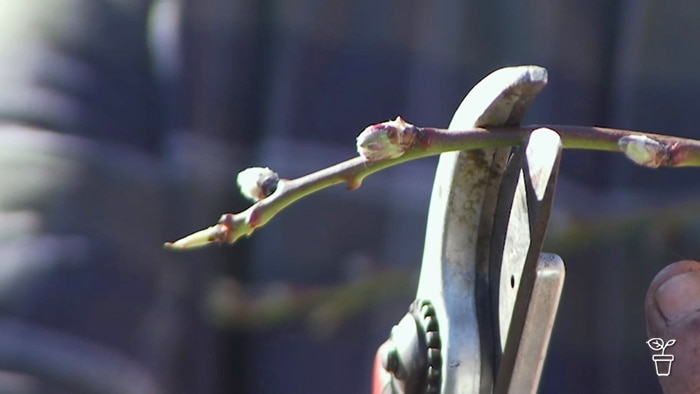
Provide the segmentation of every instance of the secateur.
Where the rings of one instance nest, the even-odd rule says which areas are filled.
[[[564,263],[557,255],[540,253],[551,210],[560,161],[562,145],[558,134],[548,129],[537,129],[527,135],[519,147],[443,153],[440,157],[431,196],[422,264],[416,297],[407,314],[392,329],[389,338],[376,353],[373,393],[529,393],[537,390],[565,277]],[[547,70],[536,65],[499,69],[485,78],[468,93],[455,113],[449,126],[451,130],[496,126],[517,126],[531,103],[547,82]]]
[[[252,167],[239,173],[237,181],[243,195],[255,202],[243,212],[223,214],[217,224],[163,246],[171,250],[185,250],[213,244],[232,243],[266,224],[278,212],[306,195],[336,184],[346,183],[351,190],[360,187],[363,178],[388,166],[442,152],[432,191],[421,271],[416,297],[407,314],[392,330],[388,340],[378,350],[375,362],[373,392],[378,393],[529,393],[537,389],[566,273],[563,262],[557,255],[540,253],[553,203],[562,147],[623,152],[634,163],[651,168],[700,166],[700,141],[635,131],[578,126],[554,126],[558,131],[543,127],[518,126],[527,108],[547,82],[547,70],[536,65],[499,69],[474,86],[454,114],[448,130],[416,127],[400,119],[368,126],[357,138],[358,156],[296,179],[283,179],[267,167]],[[457,145],[453,142],[461,138],[471,144]],[[470,145],[478,139],[483,145]]]

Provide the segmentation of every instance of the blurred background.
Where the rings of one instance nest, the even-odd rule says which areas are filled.
[[[413,300],[436,158],[415,162],[371,176],[355,193],[339,187],[314,195],[291,207],[251,238],[234,245],[179,254],[162,251],[162,244],[214,223],[220,214],[248,207],[235,188],[235,173],[251,165],[270,166],[289,179],[354,156],[354,136],[367,125],[400,116],[417,125],[444,127],[467,91],[489,72],[506,65],[539,64],[549,69],[549,85],[535,102],[524,123],[563,123],[630,128],[700,138],[695,117],[700,109],[700,3],[691,0],[531,1],[207,0],[0,0],[0,393],[368,393],[374,352]],[[696,170],[650,170],[636,167],[617,155],[567,150],[545,251],[561,254],[568,267],[567,279],[540,389],[541,393],[660,392],[646,343],[643,301],[647,286],[657,271],[674,260],[700,257],[700,173]]]

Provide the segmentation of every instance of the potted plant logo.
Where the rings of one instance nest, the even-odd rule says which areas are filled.
[[[657,376],[669,376],[671,372],[671,366],[674,359],[674,355],[664,353],[666,348],[675,344],[676,340],[675,339],[671,339],[666,342],[661,338],[651,338],[645,343],[654,351],[661,351],[661,354],[654,354],[652,358],[654,362]]]

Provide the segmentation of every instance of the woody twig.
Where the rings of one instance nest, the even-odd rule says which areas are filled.
[[[398,117],[397,119],[369,126],[357,138],[358,156],[345,161],[295,179],[284,179],[268,168],[250,168],[239,173],[238,183],[242,193],[254,202],[247,210],[235,214],[225,213],[215,225],[187,236],[177,241],[165,243],[164,248],[171,250],[187,250],[214,244],[234,243],[242,237],[249,236],[258,228],[263,226],[282,210],[302,198],[336,184],[346,183],[351,191],[357,189],[366,177],[379,171],[410,161],[447,152],[495,148],[519,145],[531,131],[544,127],[554,130],[560,135],[565,149],[579,149],[620,152],[637,164],[651,168],[664,167],[700,167],[700,141],[658,134],[608,128],[559,125],[546,125],[511,127],[478,128],[460,131],[415,126]]]

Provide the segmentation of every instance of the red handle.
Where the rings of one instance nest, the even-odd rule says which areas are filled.
[[[377,351],[375,356],[373,370],[372,394],[401,394],[401,391],[397,387],[392,374],[384,369],[382,362],[383,347],[386,345],[381,345]]]

